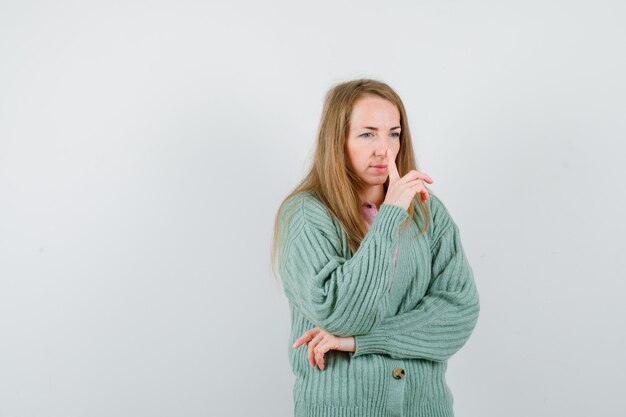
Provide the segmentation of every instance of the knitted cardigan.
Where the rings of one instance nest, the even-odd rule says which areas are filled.
[[[401,206],[383,203],[358,249],[352,256],[343,229],[322,203],[310,192],[298,193],[287,201],[279,217],[281,244],[279,252],[279,272],[289,304],[291,319],[288,358],[296,380],[293,389],[294,413],[296,417],[367,417],[400,416],[404,417],[453,416],[453,397],[445,378],[447,360],[466,343],[477,323],[480,308],[478,294],[472,271],[462,247],[458,228],[441,200],[430,191],[428,202],[431,225],[418,238],[421,212],[416,209],[413,218],[406,227],[399,227],[409,216]],[[308,345],[292,348],[293,343],[306,331],[317,326],[336,336],[355,336],[355,352],[329,351],[324,354],[325,369],[312,368],[307,359]]]

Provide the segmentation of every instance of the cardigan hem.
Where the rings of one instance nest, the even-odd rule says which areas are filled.
[[[338,406],[328,406],[311,404],[303,402],[296,402],[294,410],[294,417],[391,417],[395,416],[410,417],[454,417],[453,408],[451,402],[445,401],[429,401],[400,413],[383,406],[379,407]]]

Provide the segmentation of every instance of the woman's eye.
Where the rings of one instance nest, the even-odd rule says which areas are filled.
[[[369,137],[373,134],[369,132],[367,132],[360,135],[359,136],[359,137],[363,137],[365,138]],[[394,132],[390,135],[397,138],[400,138],[400,133],[396,132]]]

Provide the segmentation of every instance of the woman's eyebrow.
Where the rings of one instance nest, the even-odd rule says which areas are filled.
[[[365,126],[361,128],[364,129],[368,129],[376,131],[378,131],[378,128],[375,127]],[[402,126],[397,126],[390,129],[391,130],[395,130],[400,128]]]

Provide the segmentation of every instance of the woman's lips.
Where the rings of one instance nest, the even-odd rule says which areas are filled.
[[[372,167],[375,171],[380,173],[388,171],[387,170],[387,165],[374,165],[376,166],[372,166]]]

